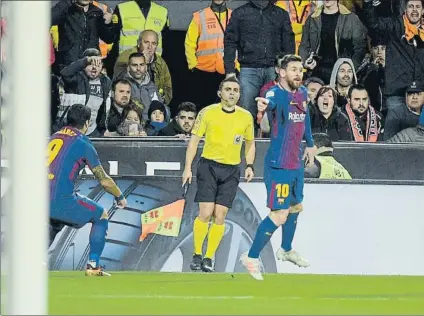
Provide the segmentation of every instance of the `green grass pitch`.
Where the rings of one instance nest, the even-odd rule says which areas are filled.
[[[264,274],[265,281],[256,281],[246,274],[235,274],[233,278],[230,274],[178,273],[146,273],[116,272],[110,277],[85,277],[82,272],[51,272],[49,276],[49,314],[88,314],[107,315],[144,314],[153,315],[157,314],[226,315],[241,315],[326,314],[396,314],[401,315],[424,314],[424,277],[308,275]]]

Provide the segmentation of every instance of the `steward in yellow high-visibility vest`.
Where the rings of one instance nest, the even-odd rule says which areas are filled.
[[[318,149],[317,154],[315,157],[315,161],[314,166],[309,168],[305,168],[305,178],[333,179],[343,179],[348,180],[352,178],[346,168],[335,159],[333,155],[333,147],[332,142],[330,138],[327,134],[323,133],[318,133],[313,135],[314,142]]]
[[[315,7],[316,7],[315,0],[291,1],[293,0],[279,0],[274,4],[288,12],[290,17],[291,23],[295,36],[296,50],[296,54],[298,54],[298,48],[300,44],[301,40],[303,27],[305,23],[307,18],[312,14]]]
[[[164,29],[169,27],[168,12],[166,8],[155,3],[149,0],[138,0],[136,1],[128,1],[120,3],[116,6],[113,18],[113,22],[118,23],[118,27],[120,31],[119,44],[119,53],[137,46],[137,42],[139,35],[143,30],[150,29],[158,33],[159,41],[157,49],[157,54],[162,55],[162,32]]]
[[[205,106],[216,103],[217,99],[217,92],[219,85],[225,77],[224,60],[224,34],[226,30],[232,14],[232,10],[227,8],[226,1],[218,0],[212,0],[210,6],[193,13],[193,18],[189,25],[186,35],[185,42],[185,52],[188,68],[191,70],[190,95],[191,100],[196,104],[199,110]],[[238,68],[237,64],[234,65]]]

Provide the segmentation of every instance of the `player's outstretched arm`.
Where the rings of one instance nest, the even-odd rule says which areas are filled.
[[[202,138],[194,134],[192,134],[191,138],[188,144],[186,152],[185,166],[182,178],[182,182],[183,186],[187,183],[191,184],[192,176],[192,164],[197,152],[198,145],[201,139]]]
[[[98,166],[92,169],[92,171],[94,175],[106,192],[113,195],[118,203],[118,207],[122,208],[126,206],[126,200],[123,195],[121,191],[112,178],[108,175],[107,174],[101,165]]]

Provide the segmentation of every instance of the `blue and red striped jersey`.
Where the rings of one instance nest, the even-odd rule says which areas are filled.
[[[269,102],[267,109],[268,117],[271,118],[270,127],[270,144],[265,159],[265,163],[272,167],[291,170],[303,168],[301,140],[305,139],[308,147],[314,147],[312,135],[310,119],[307,103],[307,89],[303,86],[291,93],[277,85],[266,92],[265,97]]]
[[[76,129],[71,127],[64,127],[59,131],[52,135],[48,147],[48,162],[49,172],[48,176],[50,189],[50,200],[73,196],[74,190],[75,182],[81,170],[87,165],[91,170],[101,164],[97,153],[89,138]]]

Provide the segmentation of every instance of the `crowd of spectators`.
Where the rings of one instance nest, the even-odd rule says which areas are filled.
[[[193,85],[185,99],[177,108],[170,108],[173,95],[172,75],[162,54],[164,41],[170,36],[168,9],[150,0],[120,1],[114,9],[93,0],[59,0],[52,8],[50,60],[52,84],[51,113],[51,131],[54,132],[66,124],[66,113],[72,104],[79,103],[88,106],[92,113],[88,135],[92,137],[129,136],[136,137],[157,136],[176,136],[184,139],[189,136],[197,114],[202,108],[216,102],[219,83],[227,76],[236,75],[241,83],[240,105],[257,117],[255,98],[277,83],[276,56],[283,54],[299,54],[304,62],[304,84],[308,90],[308,99],[313,133],[327,133],[333,141],[378,142],[422,141],[424,120],[421,114],[424,101],[424,1],[418,0],[311,0],[293,1],[251,0],[232,11],[225,0],[212,0],[208,7],[194,13],[185,37],[185,60],[179,61],[188,65]],[[257,122],[257,137],[266,137],[270,126]],[[5,31],[6,19],[1,19],[1,36]],[[5,57],[2,49],[2,62]]]

